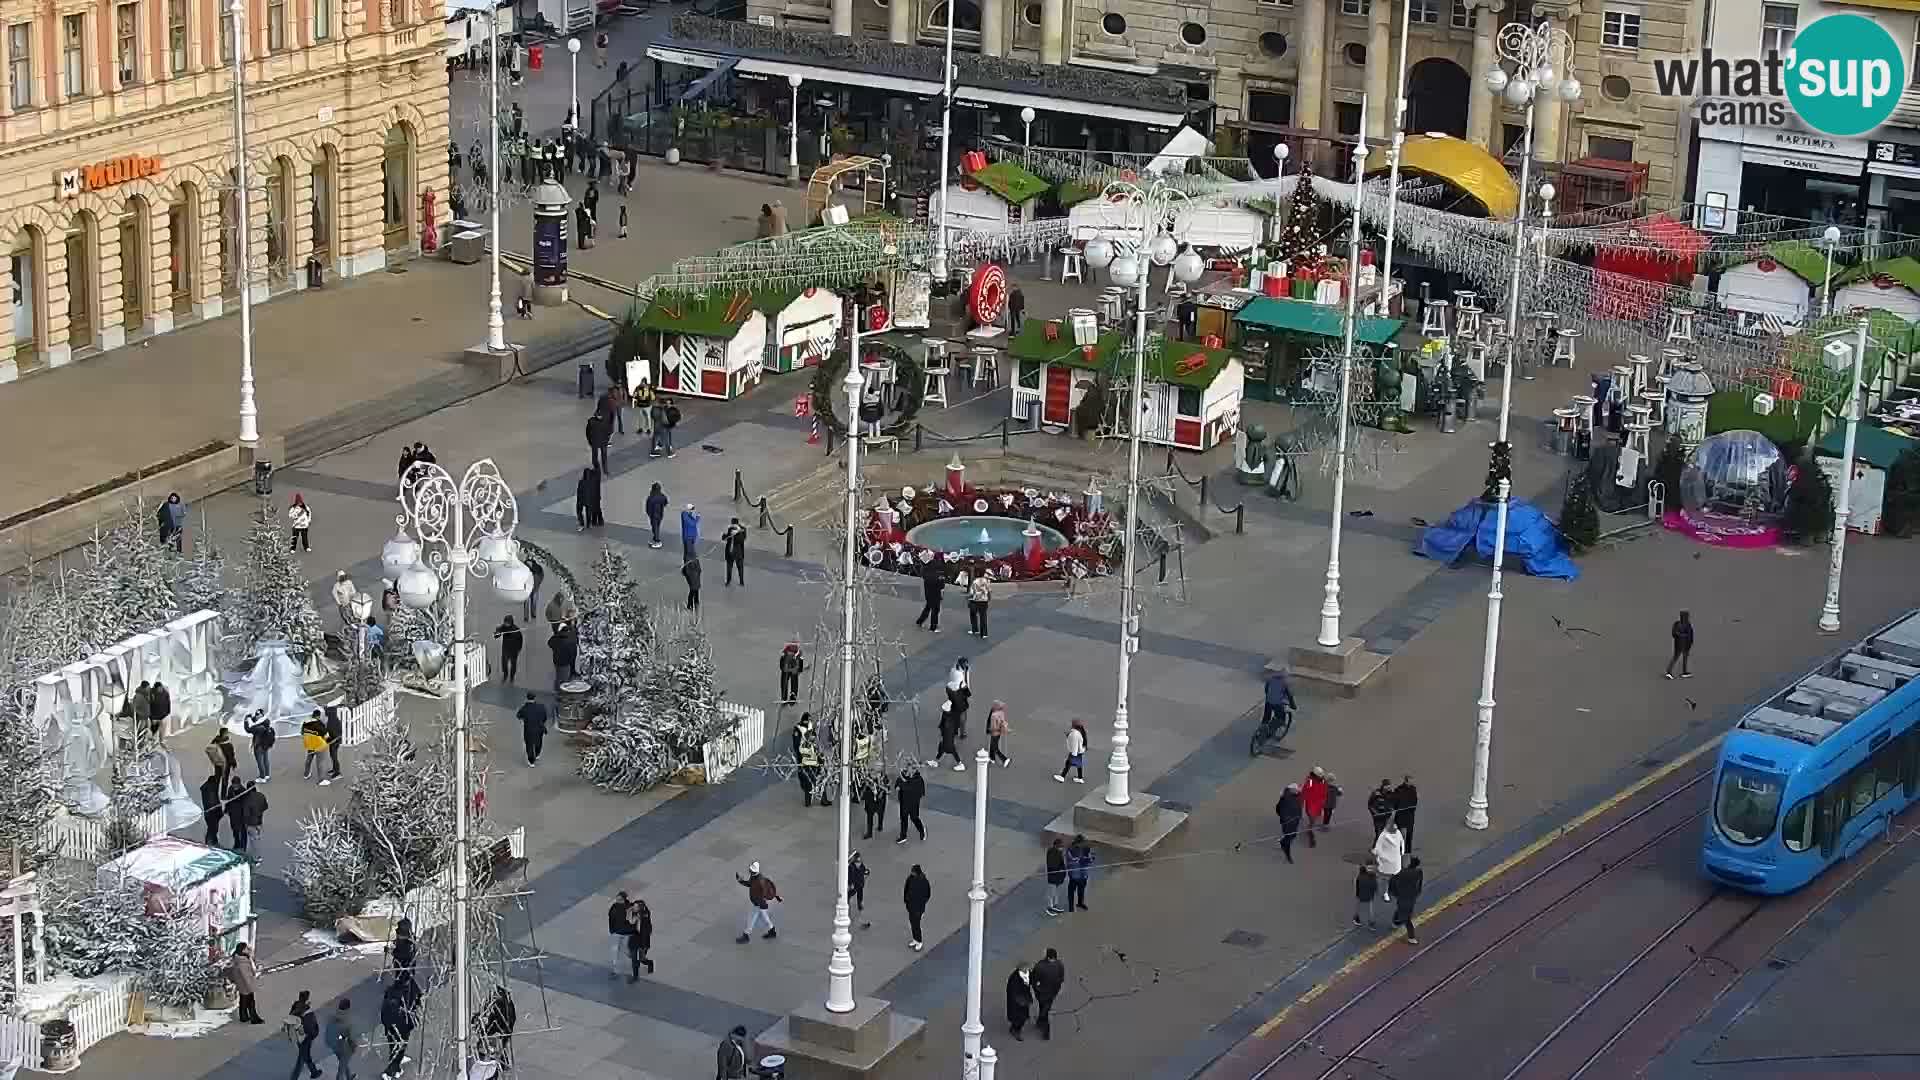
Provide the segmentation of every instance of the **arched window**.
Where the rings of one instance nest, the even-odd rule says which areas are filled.
[[[981,25],[981,13],[979,5],[975,0],[954,0],[957,4],[953,13],[956,48],[963,46],[978,50]],[[921,41],[944,44],[948,14],[946,0],[928,6],[926,20],[920,32]]]

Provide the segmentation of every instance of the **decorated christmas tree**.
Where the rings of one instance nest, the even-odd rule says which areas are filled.
[[[672,725],[664,735],[673,746],[690,754],[725,726],[718,709],[719,701],[714,683],[715,673],[711,647],[705,632],[694,625],[676,639],[666,671],[666,710],[672,718]]]
[[[104,561],[112,571],[114,600],[122,623],[123,637],[151,630],[184,613],[177,597],[175,585],[180,560],[170,547],[155,543],[144,531],[148,517],[144,504],[135,503],[126,505],[124,519],[106,538],[110,548]]]
[[[145,930],[136,967],[140,985],[150,1005],[177,1008],[197,1008],[224,977],[220,964],[212,958],[206,914],[201,909],[199,899],[180,899],[161,911],[145,917],[137,923]]]
[[[611,710],[640,690],[654,641],[650,615],[640,598],[624,555],[606,545],[594,565],[592,583],[583,597],[579,657],[581,672],[592,682],[601,708]]]
[[[1286,263],[1290,273],[1296,273],[1303,267],[1312,267],[1318,263],[1317,251],[1322,242],[1319,221],[1321,204],[1313,186],[1313,175],[1310,156],[1302,156],[1301,171],[1291,197],[1287,218],[1278,242],[1278,259]]]
[[[339,916],[360,914],[375,894],[374,876],[360,839],[343,811],[329,807],[314,807],[298,822],[298,835],[288,843],[290,857],[286,872],[287,884],[301,901],[304,916],[315,924],[330,925]]]
[[[580,757],[579,774],[600,786],[625,793],[643,790],[663,781],[698,759],[706,743],[726,731],[730,722],[719,710],[710,643],[698,625],[688,621],[673,634],[670,645],[655,639],[637,687],[622,695],[618,705],[602,715],[597,726],[600,739]]]
[[[142,966],[150,929],[142,884],[112,877],[103,882],[92,865],[76,862],[62,862],[44,877],[40,892],[43,915],[42,933],[50,967],[75,978],[90,978],[112,971],[135,970]]]
[[[1599,530],[1598,511],[1591,492],[1586,470],[1576,470],[1564,500],[1559,525],[1561,531],[1577,551],[1584,551],[1597,542]]]
[[[207,610],[220,611],[226,607],[225,559],[204,521],[196,533],[194,553],[179,566],[179,576],[175,584],[175,592],[180,610],[185,613]]]
[[[453,764],[450,749],[442,739],[428,746],[416,746],[405,729],[395,726],[377,732],[358,756],[346,816],[364,854],[377,895],[399,896],[427,881],[447,864],[452,851],[454,809],[442,794],[452,789]]]
[[[278,524],[271,506],[263,500],[249,534],[240,590],[233,594],[229,612],[229,629],[246,642],[249,656],[257,642],[275,640],[287,641],[290,654],[303,664],[323,646],[323,628],[318,614],[313,607],[299,561],[289,549],[288,536]]]
[[[602,717],[601,737],[581,754],[578,769],[580,776],[599,786],[624,795],[646,790],[668,779],[684,765],[660,734],[669,719],[657,710],[657,700],[649,696],[635,696]]]

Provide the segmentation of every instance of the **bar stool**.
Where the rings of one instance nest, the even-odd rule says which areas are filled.
[[[1463,308],[1472,308],[1479,311],[1477,303],[1477,292],[1473,290],[1456,290],[1454,294],[1454,304],[1457,310]]]
[[[1571,453],[1574,445],[1578,414],[1578,409],[1571,407],[1562,407],[1553,410],[1555,429],[1553,440],[1554,453],[1565,454]]]
[[[1099,309],[1101,319],[1108,325],[1117,324],[1124,316],[1126,290],[1116,286],[1103,288],[1099,296]]]
[[[971,350],[973,358],[973,376],[970,384],[976,389],[984,383],[994,386],[998,386],[997,359],[999,350],[990,347],[976,346]]]
[[[1593,433],[1593,414],[1598,401],[1595,397],[1588,395],[1577,395],[1572,398],[1572,408],[1575,413],[1575,433],[1573,451],[1575,457],[1584,460],[1590,457]]]
[[[1472,294],[1463,294],[1468,298],[1456,308],[1455,336],[1459,339],[1478,340],[1480,335],[1483,311],[1477,306],[1472,305]]]
[[[1635,392],[1632,382],[1632,370],[1629,365],[1614,365],[1611,370],[1612,377],[1609,392],[1609,405],[1617,405],[1623,408],[1632,398]]]
[[[1483,383],[1488,380],[1489,346],[1478,340],[1467,341],[1466,354],[1466,363],[1476,379]]]
[[[1060,283],[1071,281],[1078,283],[1083,282],[1083,255],[1081,249],[1076,245],[1069,243],[1058,249],[1062,259]]]
[[[949,405],[946,391],[948,376],[952,374],[952,367],[945,350],[943,342],[939,342],[941,347],[936,353],[930,346],[924,369],[923,405],[937,404],[944,409]]]
[[[1670,377],[1679,365],[1684,364],[1687,360],[1687,352],[1681,348],[1668,347],[1661,350],[1660,357],[1658,375],[1663,378]]]
[[[1626,434],[1626,446],[1640,454],[1643,462],[1650,458],[1650,433],[1652,426],[1643,415],[1627,422],[1624,426]],[[1630,406],[1634,410],[1642,410],[1644,406]]]
[[[1546,310],[1534,311],[1531,316],[1533,340],[1516,340],[1516,352],[1519,358],[1519,374],[1524,381],[1536,379],[1535,368],[1553,365],[1556,348],[1554,330],[1558,313]],[[1516,335],[1525,333],[1527,328],[1515,327]]]
[[[1448,322],[1449,302],[1443,299],[1436,299],[1423,304],[1421,332],[1424,337],[1443,338],[1448,336]]]
[[[1665,395],[1663,389],[1648,389],[1640,394],[1640,399],[1648,408],[1648,420],[1654,427],[1664,427],[1664,413]]]
[[[1633,378],[1632,385],[1636,395],[1644,393],[1651,384],[1651,368],[1653,361],[1649,356],[1642,354],[1630,354],[1628,359],[1632,369]]]
[[[1670,308],[1666,341],[1690,343],[1695,342],[1694,325],[1696,313],[1693,309],[1682,307]]]
[[[1569,327],[1559,329],[1556,333],[1556,339],[1551,359],[1553,366],[1564,366],[1572,370],[1576,365],[1577,341],[1582,334],[1581,330]],[[1626,370],[1617,367],[1615,371]]]

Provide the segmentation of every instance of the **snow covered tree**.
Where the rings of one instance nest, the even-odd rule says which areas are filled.
[[[78,645],[73,659],[91,655],[115,644],[134,631],[129,632],[117,598],[116,574],[106,537],[97,530],[80,553],[76,565],[65,568],[66,600],[71,606],[71,628]]]
[[[1559,527],[1576,551],[1585,551],[1597,542],[1599,531],[1598,510],[1592,495],[1586,470],[1582,469],[1575,472],[1564,500]]]
[[[1321,243],[1321,235],[1319,225],[1320,201],[1313,188],[1313,174],[1310,156],[1302,155],[1299,178],[1292,194],[1286,223],[1282,230],[1278,243],[1278,258],[1287,264],[1290,273],[1317,260],[1317,250]]]
[[[136,968],[147,939],[147,913],[143,887],[137,882],[111,878],[103,882],[92,865],[64,861],[43,877],[40,895],[44,915],[43,934],[49,966],[76,978],[91,978],[107,972]]]
[[[452,788],[453,763],[449,745],[444,738],[427,747],[416,747],[403,727],[393,726],[376,733],[358,757],[346,815],[368,863],[377,895],[398,896],[421,884],[444,867],[451,856],[454,812],[444,794]]]
[[[147,516],[144,503],[136,502],[124,506],[124,518],[105,539],[110,546],[107,562],[113,573],[113,595],[126,636],[147,631],[183,614],[175,589],[180,559],[169,547],[156,543],[144,532]]]
[[[640,689],[654,640],[651,617],[640,597],[625,557],[609,545],[604,547],[593,568],[594,581],[582,600],[579,659],[582,673],[593,683],[602,709],[612,709]]]
[[[337,917],[360,914],[375,894],[373,874],[359,837],[343,811],[329,807],[314,807],[298,821],[298,836],[289,843],[290,857],[286,873],[288,885],[301,902],[305,918],[317,924],[330,926]]]
[[[175,594],[181,612],[188,613],[204,610],[221,611],[225,609],[228,592],[225,580],[225,560],[209,528],[203,521],[197,532],[193,555],[181,563],[179,576],[175,584]]]
[[[656,702],[648,695],[623,702],[602,718],[599,738],[581,754],[577,768],[580,775],[598,786],[624,794],[631,794],[648,789],[668,779],[686,764],[661,737],[660,732],[668,719],[658,711]]]
[[[32,722],[30,681],[70,661],[67,608],[60,602],[64,592],[61,579],[34,578],[31,568],[11,598],[0,624],[0,775],[7,779],[0,787],[0,865],[23,872],[37,868],[49,853],[43,848],[43,827],[53,814],[60,775],[58,757]]]
[[[414,669],[415,663],[412,648],[414,641],[424,640],[447,644],[452,636],[450,619],[443,602],[437,602],[425,610],[416,610],[402,603],[389,617],[385,641],[387,660],[390,665],[406,670]]]
[[[692,625],[673,642],[671,660],[665,668],[663,711],[669,719],[669,726],[661,734],[671,746],[690,755],[725,728],[726,724],[718,709],[719,701],[714,682],[715,672],[711,647],[704,630]]]
[[[150,1004],[176,1008],[196,1008],[224,977],[221,965],[212,958],[211,941],[205,917],[195,900],[180,900],[143,919],[144,937],[136,963],[139,984]]]
[[[250,531],[242,574],[242,586],[229,606],[229,628],[246,641],[249,656],[254,645],[263,640],[283,640],[289,643],[291,656],[303,663],[323,646],[322,622],[311,601],[299,561],[288,548],[288,536],[279,525],[271,505],[263,500]]]

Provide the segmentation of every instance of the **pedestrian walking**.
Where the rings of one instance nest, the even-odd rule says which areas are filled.
[[[1392,878],[1400,872],[1406,859],[1403,837],[1396,823],[1390,821],[1387,827],[1376,840],[1371,851],[1373,861],[1384,888],[1390,889]]]
[[[1065,886],[1067,881],[1067,868],[1064,842],[1056,836],[1045,851],[1046,915],[1053,916],[1066,912]]]
[[[248,850],[251,839],[257,836],[264,821],[264,815],[269,807],[264,795],[253,782],[246,782],[243,787],[236,778],[228,780],[230,789],[234,789],[228,810],[229,825],[234,841],[234,851],[245,854]]]
[[[818,732],[810,712],[804,712],[792,728],[790,734],[791,747],[796,765],[796,779],[803,794],[803,808],[810,808],[818,781],[820,760]]]
[[[717,1055],[717,1080],[744,1080],[748,1076],[747,1067],[748,1054],[745,1045],[747,1032],[745,1026],[736,1026],[720,1043]]]
[[[947,698],[952,707],[959,739],[966,739],[966,719],[971,699],[970,662],[966,657],[959,657],[950,670],[946,685]]]
[[[357,588],[346,569],[336,570],[336,578],[331,590],[331,596],[336,606],[338,617],[343,627],[351,631],[357,631],[360,620],[353,615],[353,606],[358,594]]]
[[[339,753],[344,737],[344,726],[343,713],[340,706],[326,706],[324,710],[327,749],[330,769],[328,777],[321,782],[321,786],[328,786],[342,775]]]
[[[313,1059],[312,1048],[321,1033],[320,1021],[310,1002],[311,991],[302,989],[289,1009],[289,1016],[282,1023],[288,1038],[297,1045],[296,1059],[288,1080],[299,1080],[304,1065],[308,1075],[308,1080],[318,1080],[322,1073]]]
[[[779,703],[785,705],[796,703],[798,694],[800,676],[806,667],[799,642],[789,642],[784,647],[778,659],[778,666],[780,690]]]
[[[353,1080],[352,1059],[357,1047],[357,1034],[352,1023],[350,999],[341,998],[327,1023],[325,1035],[327,1045],[336,1058],[336,1080]]]
[[[589,179],[587,186],[582,197],[582,203],[586,206],[590,213],[597,214],[600,196],[597,179]]]
[[[649,456],[658,459],[665,451],[665,446],[670,438],[667,422],[667,402],[664,396],[656,393],[649,409],[649,429],[651,436]]]
[[[1006,1010],[1009,1032],[1016,1041],[1024,1041],[1023,1030],[1027,1022],[1034,998],[1029,970],[1024,964],[1019,966],[1009,975],[1006,986]]]
[[[663,546],[660,534],[664,516],[669,501],[659,482],[653,482],[644,506],[650,526],[650,534],[649,548],[658,549]]]
[[[861,782],[859,798],[865,815],[866,827],[863,839],[871,839],[876,831],[885,832],[885,815],[888,801],[886,785],[877,778]]]
[[[747,530],[738,517],[734,517],[723,532],[722,541],[726,575],[725,585],[731,586],[737,570],[740,586],[745,587],[745,571],[744,564]]]
[[[636,421],[636,435],[651,435],[653,431],[652,410],[656,395],[650,379],[643,377],[631,391],[631,399]]]
[[[538,701],[534,692],[529,689],[525,702],[516,713],[522,724],[524,747],[526,751],[528,768],[536,767],[541,755],[549,718],[548,708]]]
[[[1393,817],[1393,785],[1389,779],[1382,779],[1376,789],[1369,793],[1366,803],[1367,811],[1372,823],[1373,833],[1376,840]]]
[[[177,553],[183,553],[184,529],[187,518],[187,505],[176,491],[170,494],[157,511],[160,541],[164,545],[170,544]]]
[[[1084,761],[1088,746],[1087,733],[1082,721],[1076,717],[1071,723],[1066,739],[1066,757],[1061,771],[1054,777],[1057,782],[1066,783],[1068,770],[1075,771],[1074,783],[1084,784]]]
[[[227,779],[232,776],[237,766],[237,758],[228,730],[222,725],[216,731],[205,750],[210,763],[212,773],[217,784],[224,785]],[[165,718],[156,714],[153,720],[162,720]]]
[[[578,636],[571,623],[563,620],[555,624],[555,628],[548,642],[555,671],[555,692],[564,682],[571,681],[577,677],[576,666],[578,651]]]
[[[597,406],[598,410],[611,419],[616,433],[625,434],[624,421],[626,408],[628,401],[625,373],[616,370],[613,361],[613,354],[610,350],[608,358],[609,387],[601,396]]]
[[[656,421],[655,439],[669,459],[675,456],[674,442],[677,428],[682,419],[682,412],[673,399],[661,396],[658,401],[662,409]]]
[[[582,532],[591,527],[601,527],[605,524],[601,506],[601,473],[597,468],[585,468],[576,484],[576,519],[578,530]]]
[[[747,889],[750,905],[749,915],[743,931],[736,939],[737,943],[748,943],[753,932],[762,923],[766,924],[763,939],[773,939],[778,935],[770,909],[770,904],[785,902],[771,878],[763,876],[759,861],[750,863],[747,876],[743,878],[736,875],[736,882]]]
[[[1023,290],[1016,284],[1010,291],[1008,299],[1009,327],[1010,334],[1018,335],[1024,323],[1026,300]]]
[[[1290,864],[1294,862],[1291,852],[1293,842],[1301,827],[1303,811],[1303,801],[1300,784],[1288,783],[1275,806],[1275,813],[1279,819],[1281,831],[1280,846],[1286,861]]]
[[[151,703],[152,687],[149,682],[143,680],[130,696],[126,707],[133,719],[137,729],[147,729],[151,719]]]
[[[1345,792],[1333,773],[1316,767],[1314,772],[1318,773],[1326,787],[1326,796],[1320,823],[1323,829],[1330,828],[1338,801]]]
[[[929,561],[923,565],[922,571],[923,607],[915,621],[915,626],[920,627],[930,622],[929,630],[934,633],[939,633],[939,619],[942,602],[942,595],[946,583],[944,575],[936,563]]]
[[[985,639],[988,635],[988,615],[992,594],[992,576],[983,570],[971,577],[967,587],[967,599],[970,628],[968,634]]]
[[[630,969],[628,983],[638,982],[640,966],[644,964],[650,976],[655,970],[655,964],[650,958],[651,941],[653,926],[650,908],[643,900],[634,900],[629,908],[628,917],[633,930],[627,939],[627,949]]]
[[[1089,910],[1085,901],[1087,886],[1095,859],[1095,855],[1084,835],[1076,834],[1066,851],[1067,880],[1067,898],[1066,911],[1084,911]]]
[[[913,864],[904,883],[903,901],[908,917],[910,932],[909,948],[917,952],[923,948],[922,919],[931,895],[930,883],[919,864]]]
[[[1003,701],[996,700],[991,704],[987,718],[987,732],[989,736],[989,749],[990,761],[996,761],[1003,767],[1011,765],[1011,759],[1003,750],[1003,740],[1010,732],[1007,707]]]
[[[686,503],[680,515],[680,536],[683,547],[683,558],[691,560],[697,557],[700,538],[701,516],[693,503]]]
[[[1048,948],[1042,961],[1034,965],[1030,976],[1037,1009],[1036,1026],[1043,1040],[1051,1040],[1050,1013],[1053,1005],[1065,982],[1066,974],[1064,964],[1060,959],[1056,949]]]
[[[920,807],[926,791],[926,784],[924,778],[916,767],[910,765],[904,768],[895,786],[895,791],[900,827],[896,844],[905,844],[907,840],[907,829],[910,822],[923,842],[926,837],[926,831],[920,817]]]
[[[264,710],[256,710],[244,723],[244,730],[250,737],[258,782],[263,783],[269,782],[271,778],[270,752],[277,739],[272,723],[266,716]]]
[[[325,781],[323,758],[327,747],[325,722],[320,709],[316,708],[301,727],[302,747],[306,754],[303,770],[303,780]]]
[[[377,662],[383,659],[386,631],[379,625],[374,616],[368,615],[364,624],[360,629],[360,636],[362,640],[362,650],[365,656]]]
[[[611,974],[617,977],[628,959],[628,943],[633,931],[630,912],[632,901],[627,891],[623,890],[618,892],[607,913],[610,939]]]
[[[478,1028],[484,1041],[482,1045],[496,1048],[494,1055],[507,1070],[512,1067],[511,1042],[517,1019],[517,1010],[507,988],[503,985],[496,987],[493,995],[482,1012],[476,1017],[474,1026]]]
[[[393,939],[389,944],[387,952],[387,969],[393,972],[396,981],[419,982],[416,977],[417,943],[413,935],[413,925],[410,918],[403,917],[395,926]]]
[[[1316,833],[1318,827],[1324,824],[1323,819],[1327,813],[1328,787],[1322,768],[1314,766],[1299,786],[1307,841],[1310,848],[1317,846]]]
[[[396,1080],[401,1070],[411,1059],[407,1052],[417,1013],[417,1003],[414,999],[415,984],[410,980],[400,980],[388,986],[383,994],[380,1017],[382,1026],[390,1051],[388,1063],[383,1072],[383,1080]]]
[[[1358,869],[1355,881],[1355,895],[1356,901],[1352,922],[1357,926],[1362,924],[1363,918],[1368,929],[1377,929],[1374,912],[1375,902],[1380,892],[1380,884],[1376,862],[1371,858],[1367,858]]]
[[[1388,882],[1388,890],[1394,902],[1394,925],[1404,927],[1408,944],[1418,945],[1418,940],[1414,912],[1424,884],[1424,872],[1421,867],[1421,860],[1416,856],[1408,858],[1405,867]]]
[[[290,551],[297,550],[310,551],[310,532],[313,516],[301,493],[293,493],[287,512],[287,516],[290,533]]]
[[[155,681],[152,685],[149,697],[149,719],[155,730],[164,725],[171,714],[171,696],[163,682]],[[225,751],[226,765],[230,770],[235,763],[230,745]]]
[[[539,596],[545,574],[544,567],[534,558],[523,558],[532,576],[533,586],[526,603],[524,617],[529,625],[534,624],[539,612]]]
[[[1694,643],[1694,630],[1689,611],[1681,610],[1670,629],[1672,644],[1672,654],[1665,671],[1665,678],[1670,680],[1674,678],[1673,668],[1676,662],[1681,666],[1680,678],[1691,678],[1689,667],[1690,653]]]
[[[608,458],[608,447],[611,440],[613,425],[610,418],[597,411],[585,423],[585,437],[590,449],[590,467],[604,472],[609,469]]]
[[[686,610],[695,613],[699,612],[702,570],[700,561],[697,556],[688,558],[683,564],[682,576],[686,583],[688,590],[686,602]]]
[[[937,729],[939,739],[935,758],[928,761],[927,766],[934,768],[939,768],[944,757],[950,754],[954,759],[954,771],[964,772],[965,768],[955,742],[958,731],[958,723],[957,716],[953,709],[953,702],[949,700],[941,703]]]
[[[264,1020],[257,1011],[256,988],[258,972],[250,947],[245,941],[235,945],[233,956],[226,967],[226,976],[233,986],[238,998],[236,1018],[239,1022],[249,1024],[264,1024]]]
[[[505,681],[509,684],[515,683],[519,658],[524,645],[524,636],[521,629],[516,623],[512,615],[507,615],[495,632],[500,641],[501,665]]]
[[[1403,776],[1403,781],[1393,789],[1394,820],[1404,835],[1404,850],[1410,855],[1414,849],[1414,832],[1418,801],[1417,790],[1410,774]]]
[[[855,911],[864,912],[864,889],[870,873],[859,852],[851,852],[847,866],[847,874],[849,898],[855,905]]]
[[[607,65],[607,54],[609,46],[609,35],[603,31],[596,36],[594,46],[596,67],[604,69]]]

